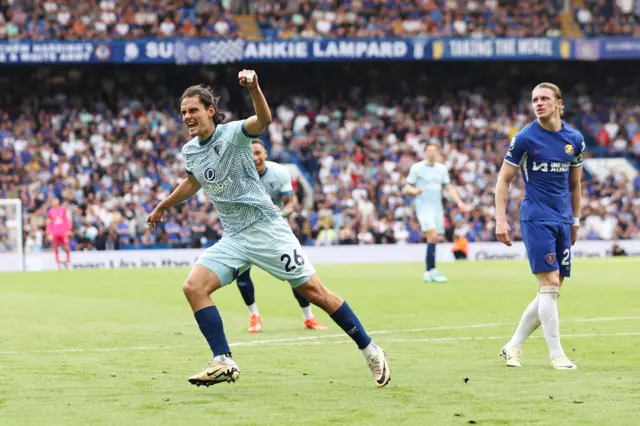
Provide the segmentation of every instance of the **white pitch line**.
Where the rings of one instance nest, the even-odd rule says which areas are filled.
[[[376,340],[376,343],[402,343],[425,342],[435,342],[489,340],[508,340],[512,336],[496,336],[476,337],[478,336],[468,337],[417,338],[397,339],[382,339]],[[338,340],[336,341],[323,341],[287,342],[272,342],[274,343],[263,342],[262,345],[279,347],[284,346],[311,345],[347,344],[353,340]],[[620,332],[618,333],[596,333],[574,334],[562,334],[561,338],[582,338],[605,337],[640,336],[640,332]],[[530,336],[529,338],[537,339],[545,337],[543,336]],[[248,347],[253,345],[244,345]]]
[[[100,352],[138,351],[155,350],[168,350],[184,348],[195,348],[202,347],[202,345],[176,345],[174,346],[150,346],[128,347],[94,348],[77,348],[55,349],[0,351],[0,355],[36,354],[41,353],[67,353]],[[329,342],[320,342],[316,340],[346,337],[344,333],[336,334],[321,335],[274,339],[259,340],[230,343],[230,347],[270,345],[278,346],[309,344],[338,344],[347,343],[352,340]],[[370,335],[397,334],[430,331],[456,330],[510,326],[516,325],[512,323],[486,323],[455,326],[435,326],[420,328],[385,330],[378,330],[369,332]],[[506,337],[445,337],[441,338],[407,339],[385,340],[378,340],[392,342],[448,341],[467,340],[482,340],[501,339]],[[604,322],[636,320],[640,320],[640,317],[632,316],[625,317],[601,317],[563,320],[562,323]],[[608,336],[631,336],[640,335],[640,333],[620,333],[618,334],[604,334],[562,335],[562,337],[585,337]]]

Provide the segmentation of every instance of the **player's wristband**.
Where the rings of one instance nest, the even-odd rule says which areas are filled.
[[[573,226],[579,227],[580,225],[580,218],[578,217],[573,217],[574,221]]]

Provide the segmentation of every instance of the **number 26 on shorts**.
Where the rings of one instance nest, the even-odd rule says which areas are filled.
[[[303,266],[305,263],[304,257],[298,254],[297,250],[293,250],[293,257],[286,253],[281,255],[280,260],[285,263],[284,267],[286,272],[291,272],[295,270],[299,266]],[[296,265],[292,265],[292,259],[295,264]]]

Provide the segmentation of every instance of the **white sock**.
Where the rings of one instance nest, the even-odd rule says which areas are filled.
[[[312,319],[314,316],[312,312],[312,308],[310,304],[309,306],[302,308],[303,316],[305,321]]]
[[[521,349],[525,341],[540,325],[538,314],[538,294],[523,312],[520,322],[513,336],[507,345],[510,347],[516,347]]]
[[[365,348],[361,349],[361,351],[365,358],[367,358],[373,355],[377,352],[378,348],[373,342],[370,342]]]
[[[247,306],[249,310],[250,315],[259,315],[259,311],[258,310],[257,305],[255,302],[251,305],[249,305]]]
[[[559,288],[554,286],[546,286],[540,288],[538,307],[538,312],[543,331],[550,353],[550,359],[565,355],[560,342],[559,329],[559,321],[557,301]]]

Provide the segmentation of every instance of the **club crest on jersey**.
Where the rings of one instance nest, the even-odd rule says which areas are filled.
[[[204,171],[204,179],[208,182],[214,182],[215,180],[216,174],[214,169],[210,168],[209,168]]]
[[[220,144],[217,144],[213,146],[213,151],[214,149],[215,154],[219,156],[220,154]]]
[[[513,137],[510,142],[509,146],[509,150],[513,150],[513,149],[515,146],[516,141],[516,137]]]
[[[574,153],[574,147],[571,145],[567,144],[566,146],[565,144],[565,150],[566,154],[571,155],[575,154]]]
[[[553,265],[555,261],[555,254],[553,253],[548,253],[545,257],[546,262],[550,265]]]

